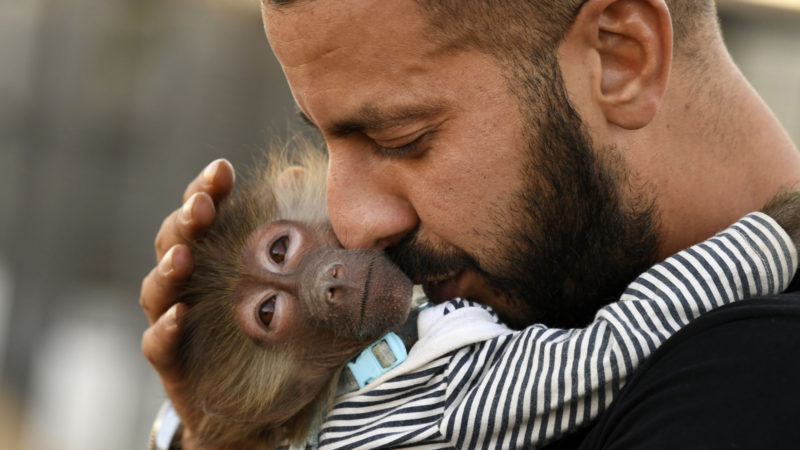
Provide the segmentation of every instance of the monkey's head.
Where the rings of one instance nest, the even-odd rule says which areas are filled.
[[[195,267],[181,300],[188,305],[180,357],[196,403],[207,415],[196,431],[202,443],[216,447],[234,443],[252,448],[273,447],[282,440],[297,441],[304,439],[311,418],[322,411],[334,389],[340,368],[365,347],[408,318],[412,282],[378,250],[342,250],[327,220],[325,197],[325,158],[319,152],[304,150],[304,171],[273,161],[262,175],[244,184],[220,205],[214,227],[192,249]]]

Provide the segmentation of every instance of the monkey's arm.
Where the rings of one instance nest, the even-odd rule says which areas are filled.
[[[231,191],[234,180],[233,168],[227,161],[219,160],[212,162],[187,188],[183,195],[184,205],[169,215],[163,222],[155,241],[155,247],[158,264],[143,280],[140,293],[140,303],[150,323],[142,338],[142,352],[158,373],[165,391],[172,401],[184,424],[184,437],[191,436],[192,424],[196,423],[199,413],[188,408],[191,392],[185,392],[183,380],[176,356],[182,308],[177,303],[181,285],[187,280],[193,268],[193,264],[187,243],[203,234],[213,223],[215,216],[215,205]],[[191,444],[185,440],[182,448],[189,449]]]

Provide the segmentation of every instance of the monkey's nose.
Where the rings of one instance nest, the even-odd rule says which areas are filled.
[[[334,282],[332,281],[323,283],[321,287],[322,287],[324,294],[324,298],[327,303],[332,305],[340,303],[350,295],[349,292],[354,291],[354,284],[346,282]]]
[[[358,284],[348,276],[347,268],[342,264],[336,263],[327,267],[322,274],[321,279],[320,288],[323,294],[325,301],[329,304],[335,304],[346,299],[349,293],[357,290]]]
[[[328,303],[335,303],[335,300],[337,295],[340,290],[335,286],[330,286],[326,289],[325,294],[325,298]]]

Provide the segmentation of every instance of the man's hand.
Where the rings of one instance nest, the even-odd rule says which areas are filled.
[[[193,393],[185,391],[181,368],[177,362],[176,354],[179,344],[179,333],[182,315],[185,311],[185,305],[178,303],[181,285],[187,280],[193,269],[193,262],[187,243],[203,235],[214,222],[216,211],[215,205],[232,191],[235,178],[233,168],[228,161],[221,159],[211,163],[188,186],[183,195],[183,206],[172,213],[163,221],[155,241],[157,264],[143,280],[140,293],[140,303],[151,325],[142,336],[142,352],[158,373],[166,393],[172,402],[184,425],[183,448],[191,441],[191,434],[202,412],[191,410],[189,399]]]

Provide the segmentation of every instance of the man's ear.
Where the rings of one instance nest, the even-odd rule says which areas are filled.
[[[673,40],[671,18],[664,0],[588,0],[581,9],[567,35],[567,39],[573,39],[572,45],[581,48],[581,52],[587,54],[589,77],[583,77],[591,82],[590,95],[608,122],[625,129],[639,129],[650,123],[659,109],[668,80],[671,64]]]

